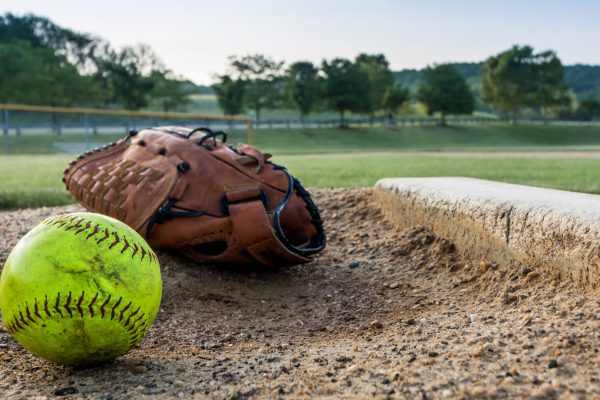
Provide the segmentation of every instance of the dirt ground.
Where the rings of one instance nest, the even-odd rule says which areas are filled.
[[[4,330],[0,331],[0,398],[47,397],[121,399],[146,397],[230,399],[269,398],[450,398],[465,399],[510,398],[567,399],[600,398],[600,367],[599,292],[580,290],[523,266],[494,265],[484,260],[462,260],[452,244],[421,227],[396,232],[383,219],[372,203],[370,189],[312,191],[327,224],[329,248],[308,265],[284,269],[232,268],[198,265],[172,254],[160,253],[164,284],[162,307],[150,332],[138,347],[111,363],[93,368],[77,369],[58,366],[32,356]],[[17,239],[48,215],[74,207],[0,212],[0,264],[4,261]]]

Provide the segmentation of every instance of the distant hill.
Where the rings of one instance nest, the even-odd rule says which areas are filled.
[[[193,82],[189,80],[187,80],[182,82],[182,88],[186,93],[191,94],[214,94],[214,92],[212,88],[208,86],[202,85],[198,85]]]
[[[583,100],[588,99],[600,99],[600,66],[596,65],[589,65],[577,64],[565,67],[565,80],[569,87],[577,94],[578,98]]]
[[[576,95],[578,99],[583,100],[593,98],[600,99],[600,65],[587,65],[577,64],[575,65],[565,66],[565,80],[567,84]],[[478,63],[452,63],[462,74],[478,97],[480,92],[481,85],[480,76],[481,70],[483,66],[483,62]],[[421,83],[421,70],[409,69],[392,72],[396,81],[409,89],[412,93],[416,93]]]

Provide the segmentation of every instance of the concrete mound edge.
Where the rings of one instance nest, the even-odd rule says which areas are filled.
[[[453,241],[462,255],[472,261],[484,260],[504,265],[513,265],[517,268],[525,266],[542,273],[552,274],[556,279],[572,281],[578,285],[597,288],[600,281],[600,196],[588,194],[502,183],[471,178],[452,177],[448,178],[388,178],[378,181],[375,186],[375,200],[387,219],[400,229],[423,225],[432,228],[437,234]]]

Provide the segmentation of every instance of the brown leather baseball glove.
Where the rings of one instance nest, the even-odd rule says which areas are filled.
[[[192,129],[168,126],[131,132],[127,138],[79,156],[71,162],[65,171],[63,180],[67,188],[87,209],[117,218],[137,230],[155,249],[171,249],[200,262],[244,263],[260,263],[272,266],[293,265],[309,261],[309,256],[325,248],[326,239],[319,213],[308,192],[284,168],[269,161],[270,156],[247,144],[239,144],[236,148],[226,145],[226,133],[212,131],[205,128]]]

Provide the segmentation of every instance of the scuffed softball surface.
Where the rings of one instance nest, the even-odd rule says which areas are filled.
[[[45,220],[25,235],[17,244],[8,257],[0,277],[0,308],[4,325],[14,338],[32,353],[55,363],[77,366],[92,365],[111,360],[125,353],[140,342],[154,320],[160,305],[162,286],[159,263],[155,254],[140,235],[121,221],[99,214],[83,212],[57,215]]]

